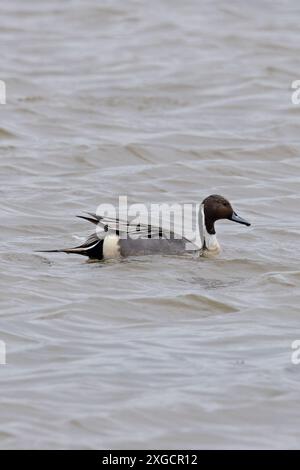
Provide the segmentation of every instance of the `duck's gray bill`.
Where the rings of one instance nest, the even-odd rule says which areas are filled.
[[[241,217],[239,216],[234,212],[233,212],[232,216],[230,220],[231,220],[238,223],[243,224],[247,226],[248,226],[252,225],[247,221]]]

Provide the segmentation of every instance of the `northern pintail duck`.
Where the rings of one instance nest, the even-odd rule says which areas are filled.
[[[82,245],[72,248],[53,250],[48,250],[45,252],[58,252],[78,254],[87,256],[91,259],[101,260],[132,256],[150,255],[157,254],[177,255],[187,253],[187,251],[197,252],[200,254],[218,254],[220,251],[220,246],[216,237],[215,222],[222,219],[230,220],[250,227],[250,223],[236,214],[228,200],[221,196],[217,195],[211,195],[204,199],[200,206],[199,215],[199,229],[201,238],[202,246],[195,247],[191,250],[187,246],[191,247],[191,242],[186,238],[182,237],[178,239],[173,232],[165,234],[163,228],[139,223],[133,228],[130,224],[119,219],[114,219],[94,214],[88,213],[88,216],[78,216],[102,228],[101,233],[97,229]],[[130,238],[125,235],[130,234]]]

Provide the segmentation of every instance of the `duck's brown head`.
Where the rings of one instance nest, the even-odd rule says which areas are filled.
[[[211,235],[215,234],[215,230],[214,225],[217,220],[223,219],[227,219],[248,226],[252,225],[248,221],[237,215],[234,211],[229,201],[223,197],[219,195],[211,195],[206,198],[202,202],[204,210],[205,225],[207,232]]]

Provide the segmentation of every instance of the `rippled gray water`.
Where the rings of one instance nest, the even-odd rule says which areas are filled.
[[[297,1],[271,2],[170,1],[23,1],[12,0],[1,7],[0,26],[1,52],[1,78],[7,85],[7,105],[0,105],[1,281],[0,340],[7,344],[7,365],[0,367],[0,447],[7,448],[294,448],[299,446],[299,393],[300,365],[291,364],[291,342],[300,338],[299,325],[300,278],[299,263],[299,117],[300,107],[291,103],[291,82],[299,78],[299,5]],[[239,213],[253,222],[250,228],[219,221],[218,237],[224,251],[217,259],[193,260],[183,257],[147,257],[114,262],[88,264],[83,257],[35,254],[34,250],[77,244],[72,235],[85,236],[91,227],[73,216],[94,209],[102,202],[115,203],[119,194],[127,194],[130,202],[199,202],[210,193],[219,193],[229,198]]]

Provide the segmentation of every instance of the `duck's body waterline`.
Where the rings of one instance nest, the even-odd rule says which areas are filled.
[[[96,233],[87,239],[85,243],[77,247],[67,249],[51,250],[47,252],[59,252],[79,254],[95,259],[101,260],[106,259],[117,259],[123,257],[159,254],[174,255],[183,254],[189,252],[196,252],[199,256],[202,254],[217,255],[220,251],[220,246],[217,239],[215,229],[215,222],[221,219],[225,219],[249,226],[251,224],[240,217],[234,212],[230,203],[223,196],[211,195],[205,199],[200,206],[199,217],[199,229],[202,247],[198,247],[189,240],[183,237],[179,238],[172,232],[167,235],[161,227],[152,227],[148,225],[137,224],[135,231],[130,234],[137,236],[134,238],[120,236],[120,223],[126,228],[122,230],[123,235],[129,235],[129,227],[129,223],[116,219],[112,220],[101,216],[90,214],[90,217],[79,216],[93,223],[98,227],[100,226],[105,229],[100,234],[96,229]]]

